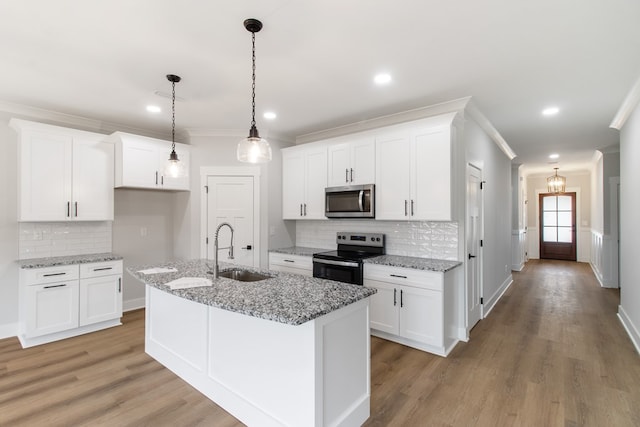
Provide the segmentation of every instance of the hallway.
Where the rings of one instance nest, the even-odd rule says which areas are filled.
[[[640,426],[640,359],[616,315],[619,301],[619,290],[600,288],[588,264],[564,261],[530,260],[522,272],[513,272],[514,282],[490,314],[472,330],[470,343],[461,343],[448,358],[443,359],[380,340],[374,339],[372,345],[372,415],[366,426],[468,426],[472,425],[487,426]]]

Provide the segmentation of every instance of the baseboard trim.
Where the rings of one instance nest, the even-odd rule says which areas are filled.
[[[142,298],[139,298],[123,301],[123,312],[126,312],[136,310],[141,308],[145,308],[146,303],[145,302],[145,297],[140,297]]]
[[[640,355],[640,334],[635,326],[620,304],[618,307],[618,313],[617,315],[622,324],[630,338],[638,354]]]
[[[488,316],[499,300],[511,285],[513,282],[513,278],[511,273],[505,280],[498,290],[494,294],[491,298],[488,299],[486,304],[483,305],[483,314],[482,318],[488,317]]]

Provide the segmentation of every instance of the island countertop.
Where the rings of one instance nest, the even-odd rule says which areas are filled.
[[[226,263],[219,263],[220,271],[230,268],[239,268],[270,275],[268,279],[255,282],[242,282],[221,277],[214,279],[210,273],[212,260],[196,260],[180,261],[144,266],[135,266],[127,268],[128,272],[145,284],[186,299],[200,303],[251,316],[292,325],[299,325],[375,294],[375,289],[328,280],[281,272],[262,270]],[[164,284],[183,277],[205,277],[212,280],[212,286],[207,286],[172,290]],[[138,271],[154,267],[175,268],[178,272],[150,274],[143,274]]]

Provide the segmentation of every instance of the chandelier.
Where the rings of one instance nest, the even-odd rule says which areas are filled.
[[[562,176],[559,176],[557,172],[558,168],[554,168],[555,174],[547,178],[548,193],[564,193],[566,188],[566,178]]]

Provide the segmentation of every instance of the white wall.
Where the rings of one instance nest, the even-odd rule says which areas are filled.
[[[640,105],[638,105],[629,117],[620,132],[620,277],[620,299],[619,314],[636,346],[640,350],[640,277],[636,263],[640,257],[640,221],[640,200],[637,185],[640,181],[640,169],[638,165],[640,161]]]
[[[511,183],[512,177],[511,162],[495,143],[480,127],[474,120],[467,120],[464,125],[464,138],[466,154],[466,162],[474,165],[482,170],[482,178],[485,183],[482,192],[484,210],[483,215],[484,228],[483,233],[482,268],[482,283],[485,312],[492,307],[512,281],[511,270],[511,240],[512,218]],[[464,221],[462,221],[459,228],[464,228]]]
[[[17,329],[18,313],[18,270],[15,262],[18,258],[17,190],[17,134],[7,126],[11,116],[0,111],[0,155],[0,182],[4,183],[0,187],[0,338],[14,335]]]

